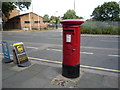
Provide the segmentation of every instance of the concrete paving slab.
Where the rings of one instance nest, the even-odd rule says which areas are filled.
[[[76,87],[81,88],[102,88],[103,87],[102,84],[103,76],[95,74],[87,73],[85,73],[83,77],[81,79],[77,84]]]
[[[57,76],[57,75],[61,73],[61,68],[51,67],[46,67],[48,68],[44,69],[45,70],[40,73],[36,75],[38,76],[35,77],[41,78],[45,78],[51,81],[53,81],[51,80]]]
[[[42,65],[34,64],[33,66],[28,68],[27,70],[32,71],[41,72],[49,66]]]
[[[113,78],[113,77],[109,76],[103,75],[92,73],[85,72],[84,76],[83,76],[79,82],[77,83],[76,87],[81,88],[118,88],[117,84],[118,86],[118,82],[117,79],[116,81],[117,77],[115,77],[114,78],[114,82],[112,79],[108,79],[108,77],[109,77]],[[112,84],[109,83],[112,82]]]
[[[10,63],[2,63],[2,70],[4,71],[14,66],[17,66],[12,62]]]
[[[13,71],[17,71],[18,72],[26,69],[32,67],[30,66],[34,65],[34,63],[31,63],[31,65],[27,67],[18,67],[17,65],[10,68],[9,69]]]
[[[103,85],[111,88],[118,88],[118,78],[116,77],[104,76],[103,81]]]
[[[44,78],[32,77],[34,78],[30,78],[30,79],[23,82],[20,86],[22,88],[27,88],[25,87],[32,88],[41,88],[46,85],[47,85],[48,82],[50,82],[48,79]]]
[[[35,76],[38,72],[32,71],[24,70],[21,72],[19,72],[13,76],[8,78],[8,79],[3,80],[3,88],[16,88],[17,86],[20,87],[20,84],[30,79]]]
[[[3,71],[2,76],[2,80],[9,78],[14,76],[17,72],[9,70],[8,68],[7,70]]]

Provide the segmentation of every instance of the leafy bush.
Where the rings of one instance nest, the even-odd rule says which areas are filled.
[[[84,34],[105,34],[116,35],[120,35],[120,28],[118,28],[118,22],[100,22],[92,21],[88,21],[84,23],[81,28],[81,33]]]
[[[49,28],[45,27],[43,28],[46,30]]]

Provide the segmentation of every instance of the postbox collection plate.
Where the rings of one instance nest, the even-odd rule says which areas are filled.
[[[66,42],[71,42],[71,34],[66,34]]]

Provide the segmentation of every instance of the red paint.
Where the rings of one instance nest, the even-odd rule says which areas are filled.
[[[70,19],[68,20],[64,20],[60,22],[63,24],[63,64],[68,65],[76,65],[80,64],[80,31],[81,33],[80,26],[81,24],[85,22],[83,21],[82,21],[74,19]],[[69,36],[70,34],[71,38],[71,42],[67,42],[66,43],[67,34]],[[68,41],[70,40],[68,37]]]

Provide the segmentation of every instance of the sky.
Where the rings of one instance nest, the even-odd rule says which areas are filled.
[[[62,17],[66,11],[70,9],[74,10],[74,0],[32,0],[32,3],[29,9],[29,10],[24,9],[21,13],[21,14],[29,12],[33,12],[41,16],[45,16],[43,15],[48,14],[50,16],[54,15],[55,16],[60,16]],[[90,19],[90,15],[91,15],[94,9],[95,8],[99,5],[101,5],[105,2],[114,1],[119,2],[120,0],[75,0],[75,11],[77,16],[82,16],[86,21],[86,19]]]

